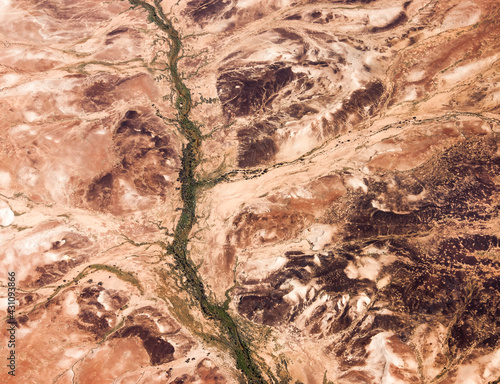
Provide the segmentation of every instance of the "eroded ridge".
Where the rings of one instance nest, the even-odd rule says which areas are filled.
[[[266,383],[259,368],[253,360],[248,346],[242,337],[235,322],[227,311],[227,306],[215,302],[209,298],[202,280],[198,273],[197,268],[189,256],[188,247],[190,233],[196,221],[196,197],[199,184],[195,175],[196,168],[200,165],[202,137],[201,133],[195,122],[190,119],[190,113],[193,106],[190,92],[178,72],[178,63],[181,57],[182,42],[179,34],[161,8],[160,0],[154,0],[154,6],[142,0],[128,0],[135,7],[141,7],[148,12],[148,20],[156,24],[160,30],[167,34],[170,45],[170,49],[167,55],[167,68],[176,94],[175,105],[177,112],[176,121],[179,131],[188,141],[183,148],[179,179],[181,183],[181,198],[183,205],[181,215],[174,232],[172,241],[167,250],[173,257],[175,261],[175,266],[182,276],[184,287],[192,297],[198,302],[203,313],[207,318],[214,321],[226,336],[225,340],[235,355],[237,366],[243,373],[249,383]]]

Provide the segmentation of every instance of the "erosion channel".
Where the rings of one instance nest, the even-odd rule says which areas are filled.
[[[248,346],[242,337],[235,322],[227,311],[227,306],[219,304],[207,296],[205,288],[196,266],[189,256],[188,250],[189,236],[196,219],[196,205],[197,191],[199,184],[195,175],[195,171],[201,160],[201,153],[202,135],[197,125],[189,117],[193,105],[189,89],[187,88],[178,72],[178,62],[181,57],[182,42],[178,32],[163,11],[159,0],[154,0],[154,6],[141,0],[128,0],[135,7],[141,7],[148,12],[148,21],[155,23],[168,37],[170,44],[170,49],[167,55],[168,68],[175,92],[175,107],[177,111],[176,123],[180,132],[187,140],[187,144],[183,148],[179,178],[181,183],[181,197],[183,205],[181,215],[174,232],[172,241],[168,247],[168,252],[173,256],[177,270],[184,278],[184,287],[188,292],[199,304],[204,316],[215,322],[225,336],[227,344],[234,353],[238,369],[242,371],[250,384],[266,383],[259,368],[252,358]]]

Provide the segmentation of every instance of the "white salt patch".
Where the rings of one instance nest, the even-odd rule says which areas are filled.
[[[171,324],[161,324],[163,323],[156,320],[154,320],[154,321],[157,326],[160,333],[171,333],[177,329]]]
[[[412,70],[407,76],[407,81],[411,82],[415,82],[419,81],[423,79],[426,73],[424,70]]]
[[[76,81],[74,80],[66,79],[62,80],[58,78],[47,78],[49,79],[35,80],[22,84],[15,88],[15,94],[13,90],[10,94],[21,95],[35,95],[41,92],[41,90],[46,91],[51,91],[59,96],[65,91],[72,91],[75,87]],[[22,51],[19,53],[15,53],[14,56],[20,56],[22,57],[29,56],[33,59],[38,59],[51,58],[46,52],[42,52],[35,54],[28,52]],[[67,93],[64,97],[68,98]]]
[[[68,315],[73,316],[74,316],[78,315],[80,308],[76,299],[76,295],[73,291],[69,291],[63,303],[63,307]]]
[[[24,184],[33,187],[36,183],[39,177],[39,173],[35,168],[29,167],[22,167],[18,172],[18,181],[22,184]]]
[[[410,195],[406,196],[407,201],[410,202],[415,202],[419,201],[423,199],[427,196],[427,192],[424,188],[422,191],[422,192],[417,195]]]
[[[402,97],[401,101],[411,101],[417,99],[417,91],[416,87],[412,86],[406,89],[406,91]]]
[[[369,297],[364,294],[357,300],[356,306],[356,310],[358,313],[362,313],[370,303],[371,301]]]
[[[24,326],[23,327],[16,330],[16,337],[20,338],[18,339],[23,339],[24,337],[32,332],[32,328]]]
[[[83,356],[86,352],[84,349],[78,348],[69,348],[64,350],[64,355],[71,358],[78,359]]]
[[[296,280],[292,280],[287,283],[293,287],[291,292],[284,296],[284,298],[289,300],[294,303],[298,303],[302,300],[306,298],[309,288],[309,286],[303,284]]]
[[[109,304],[109,298],[106,296],[108,296],[105,291],[101,291],[98,296],[97,301],[104,306],[105,310],[110,310],[111,308],[111,306]]]
[[[498,91],[492,91],[488,97],[488,98],[492,100],[493,103],[500,103],[500,92]]]
[[[262,279],[264,278],[273,272],[281,268],[288,262],[288,258],[284,257],[276,257],[278,258],[260,259],[254,259],[248,261],[243,269],[247,272],[246,278],[251,279]]]
[[[386,212],[391,212],[391,211],[385,204],[375,200],[372,200],[371,204],[373,205],[371,206],[379,210]]]
[[[16,253],[11,249],[6,249],[4,253],[3,260],[3,264],[9,268],[6,268],[12,270],[16,257]]]
[[[466,0],[462,2],[454,7],[452,9],[446,16],[443,21],[442,28],[445,29],[459,28],[467,26],[472,25],[479,21],[481,15],[481,11],[478,5],[471,1]]]
[[[355,190],[361,189],[364,193],[368,193],[368,188],[367,186],[361,178],[355,177],[351,177],[346,180],[346,187]]]
[[[387,339],[394,334],[391,332],[381,332],[373,337],[367,349],[370,355],[368,359],[368,365],[379,369],[377,370],[382,370],[382,377],[381,384],[390,384],[402,382],[391,376],[390,364],[394,365],[397,367],[402,368],[405,366],[405,362],[390,349],[387,344]]]
[[[464,65],[456,67],[452,70],[446,73],[441,77],[446,81],[452,83],[459,81],[463,81],[473,76],[481,71],[484,71],[485,68],[493,63],[497,59],[498,55],[490,57]]]
[[[12,128],[10,131],[10,135],[27,134],[34,135],[35,133],[35,131],[28,125],[22,124]]]
[[[391,8],[386,8],[378,10],[369,10],[371,11],[367,16],[369,20],[369,23],[371,26],[382,27],[386,25],[393,20],[398,16],[402,9],[401,7],[389,7]]]
[[[457,373],[457,380],[454,382],[457,384],[482,384],[485,382],[479,374],[479,370],[477,366],[468,364],[470,365],[463,365],[458,368]]]
[[[387,276],[385,277],[376,282],[377,289],[381,289],[383,288],[389,284],[391,280],[391,277],[389,276]]]
[[[214,363],[213,362],[209,360],[205,360],[203,363],[204,366],[208,368],[212,368],[214,365]]]
[[[301,327],[305,327],[306,322],[309,317],[314,313],[315,309],[321,305],[325,304],[328,300],[330,296],[324,292],[318,296],[314,302],[307,306],[303,313],[297,318],[296,322],[297,326]]]
[[[368,257],[364,257],[359,260],[359,265],[358,272],[361,278],[365,278],[374,281],[377,279],[382,266],[382,263],[377,260]]]
[[[24,255],[31,255],[36,253],[39,254],[47,251],[51,249],[53,241],[61,238],[62,229],[53,229],[42,232],[38,232],[30,236],[28,236],[15,242],[13,246],[14,251],[19,254]]]
[[[335,231],[335,230],[332,226],[321,224],[316,224],[306,229],[304,234],[305,238],[311,246],[311,250],[317,251],[323,249],[324,246],[330,242]]]
[[[500,348],[498,350],[488,355],[484,356],[481,360],[487,362],[482,376],[488,381],[493,381],[496,377],[500,376]]]
[[[11,0],[0,0],[0,20],[1,20],[5,19],[10,12],[9,13],[9,8],[11,4]]]
[[[290,59],[294,58],[287,50],[280,46],[277,46],[269,42],[266,42],[261,44],[255,44],[256,50],[252,54],[248,56],[247,61],[256,62],[277,61],[285,59],[285,58]]]
[[[317,253],[316,255],[315,253],[314,258],[313,260],[316,265],[321,266],[321,261]]]
[[[240,0],[242,1],[238,1],[236,5],[237,8],[247,8],[252,6],[258,3],[260,1],[258,0]]]
[[[379,255],[386,254],[387,252],[387,248],[385,248],[385,247],[381,249],[376,247],[372,245],[369,246],[363,249],[363,252],[367,254],[375,254]]]
[[[269,268],[273,271],[277,270],[282,267],[287,263],[288,259],[285,257],[277,257],[272,264],[269,265]]]
[[[0,225],[6,227],[4,226],[8,226],[12,224],[14,220],[14,214],[6,202],[0,200]]]
[[[49,192],[51,196],[54,200],[65,201],[67,193],[67,185],[70,179],[69,175],[63,167],[59,165],[54,167],[49,166],[49,168],[44,173],[47,175],[44,183],[45,187]]]
[[[0,297],[0,311],[3,312],[7,310],[8,304],[7,298],[5,295],[4,297]],[[4,282],[1,283],[5,284]]]
[[[310,287],[312,288],[308,291],[307,296],[307,300],[312,300],[315,296],[317,292],[317,289],[314,287]]]
[[[289,192],[285,195],[286,197],[299,198],[310,199],[313,197],[311,193],[309,191],[302,187],[292,187]]]
[[[307,124],[306,126],[298,125],[292,128],[288,127],[280,131],[281,138],[285,140],[277,156],[277,161],[284,161],[290,158],[295,158],[305,153],[318,144],[317,134],[313,130],[311,124]]]
[[[7,188],[10,186],[11,180],[11,176],[9,172],[1,171],[0,172],[0,188]]]
[[[43,261],[48,264],[58,261],[60,258],[58,254],[53,252],[45,252],[43,255]]]
[[[148,202],[152,202],[153,198],[143,197],[137,193],[135,189],[126,181],[120,178],[119,182],[121,189],[122,193],[120,197],[120,201],[122,208],[130,210],[141,210],[146,208],[148,203]]]
[[[32,122],[36,120],[41,116],[36,113],[37,112],[31,111],[25,111],[24,114],[25,118],[28,122]]]
[[[357,279],[359,275],[357,267],[351,262],[350,261],[344,271],[346,275],[349,279]]]
[[[376,281],[382,266],[382,263],[370,257],[362,257],[357,260],[355,265],[351,260],[348,265],[344,271],[349,279],[368,279],[374,281]]]
[[[9,73],[0,77],[0,89],[14,85],[14,84],[22,77],[16,74],[10,73]],[[1,13],[1,9],[0,11]]]
[[[350,296],[349,294],[345,294],[347,295],[343,295],[342,298],[337,301],[337,307],[341,310],[343,310],[349,302]]]
[[[248,207],[247,211],[256,214],[261,214],[271,212],[271,210],[267,203],[266,202],[258,201]]]

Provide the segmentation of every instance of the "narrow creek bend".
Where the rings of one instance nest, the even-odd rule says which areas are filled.
[[[174,258],[175,266],[180,274],[185,278],[184,286],[187,291],[199,304],[201,310],[205,317],[215,322],[225,337],[225,341],[232,351],[236,360],[237,367],[245,376],[248,382],[252,384],[266,383],[258,366],[252,358],[247,344],[241,335],[237,325],[227,310],[226,306],[216,302],[208,296],[202,280],[194,263],[189,256],[188,248],[189,236],[196,220],[196,212],[197,194],[199,186],[195,173],[197,167],[201,160],[201,154],[202,134],[198,127],[189,117],[193,105],[190,92],[178,72],[178,63],[181,58],[182,42],[178,32],[163,11],[160,4],[161,0],[154,0],[154,6],[142,0],[128,0],[133,7],[141,7],[148,12],[148,21],[155,23],[161,31],[167,34],[170,44],[170,49],[167,55],[168,68],[176,96],[175,105],[177,112],[176,120],[179,131],[187,140],[187,144],[183,147],[179,179],[181,183],[181,198],[183,205],[181,215],[175,229],[172,241],[168,247],[168,251]]]

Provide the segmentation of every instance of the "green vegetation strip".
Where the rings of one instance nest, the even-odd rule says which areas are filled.
[[[197,190],[200,185],[195,176],[195,171],[201,160],[201,146],[203,137],[198,127],[189,117],[193,105],[191,95],[178,72],[178,63],[181,58],[182,43],[179,34],[163,11],[159,0],[154,0],[154,6],[142,0],[128,0],[133,7],[141,7],[148,12],[148,21],[154,23],[168,36],[170,47],[167,57],[166,68],[169,72],[176,96],[175,105],[177,112],[176,120],[179,132],[187,139],[187,144],[183,146],[182,155],[182,165],[179,176],[181,183],[181,197],[183,205],[180,218],[176,226],[172,242],[168,247],[168,251],[174,258],[175,266],[183,278],[183,285],[187,292],[198,302],[205,317],[215,322],[225,337],[227,344],[233,352],[236,359],[237,367],[245,376],[248,382],[253,384],[266,383],[259,368],[252,358],[250,351],[247,344],[242,337],[236,324],[223,305],[217,303],[208,297],[203,283],[197,268],[189,256],[188,251],[189,236],[196,220],[196,206]]]
[[[139,280],[131,273],[123,271],[119,268],[107,265],[101,264],[91,264],[87,268],[95,270],[103,270],[114,274],[120,279],[133,285],[139,290],[141,294],[144,294],[143,288],[140,284]]]
[[[70,281],[64,284],[58,286],[54,291],[47,299],[42,302],[38,303],[31,308],[27,313],[31,313],[32,312],[39,307],[46,304],[50,301],[60,292],[65,288],[77,283],[82,279],[88,275],[98,270],[106,271],[114,274],[120,279],[133,285],[139,290],[141,294],[145,294],[139,281],[132,273],[126,272],[116,267],[110,266],[103,264],[93,264],[86,267],[74,278]],[[24,312],[19,314],[25,314]]]

